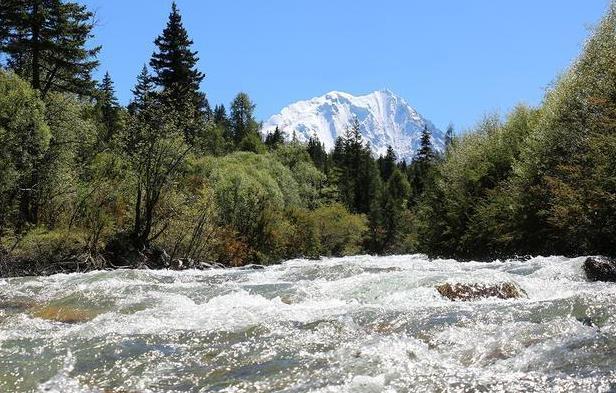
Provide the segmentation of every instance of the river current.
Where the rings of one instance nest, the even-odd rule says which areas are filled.
[[[0,280],[0,392],[15,392],[391,392],[616,392],[616,284],[587,282],[582,269],[584,258],[540,257],[525,261],[496,261],[492,263],[461,263],[451,260],[433,260],[417,255],[385,257],[358,256],[317,261],[295,260],[261,270],[220,269],[176,272],[166,271],[123,270]],[[522,299],[488,298],[470,302],[454,302],[442,297],[434,287],[443,283],[497,284],[511,281],[527,293]]]

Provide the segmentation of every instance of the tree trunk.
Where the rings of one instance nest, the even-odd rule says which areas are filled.
[[[133,237],[135,240],[139,239],[142,225],[141,212],[142,195],[142,191],[141,184],[138,184],[137,189],[137,194],[135,210],[135,220],[133,232]]]
[[[40,29],[41,27],[39,13],[39,1],[37,0],[33,2],[33,5],[31,18],[32,38],[32,87],[35,89],[40,91],[41,87],[40,68]]]

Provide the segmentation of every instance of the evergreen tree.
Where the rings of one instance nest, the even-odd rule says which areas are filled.
[[[97,104],[101,122],[104,128],[103,142],[109,142],[117,131],[119,127],[120,115],[120,107],[116,97],[113,82],[108,72],[106,72],[102,81],[99,86],[99,92],[97,100]]]
[[[414,158],[408,170],[409,183],[411,184],[411,195],[408,201],[410,207],[414,206],[422,196],[430,179],[435,161],[436,155],[433,149],[431,139],[431,134],[426,125],[421,135],[420,148],[417,154]]]
[[[277,126],[274,131],[274,132],[267,134],[265,141],[266,147],[267,145],[270,149],[274,149],[279,145],[280,145],[284,143],[284,138],[283,134]]]
[[[33,88],[40,91],[44,98],[49,91],[69,92],[81,95],[90,95],[94,92],[96,83],[91,79],[91,73],[99,64],[96,57],[101,47],[86,48],[87,41],[92,37],[91,32],[94,26],[92,21],[93,15],[84,5],[74,2],[59,0],[3,0],[0,4],[1,25],[0,30],[0,52],[7,57],[7,65],[24,79],[28,80]]]
[[[453,124],[450,123],[447,128],[445,136],[445,149],[446,151],[450,148],[454,141],[454,128]]]
[[[431,133],[426,125],[425,125],[421,136],[420,143],[420,147],[415,158],[415,161],[419,162],[424,164],[429,163],[434,160],[435,154],[431,140]]]
[[[327,158],[328,160],[327,153],[324,146],[320,141],[316,135],[309,138],[307,146],[307,150],[315,166],[323,172],[326,172]]]
[[[148,101],[152,99],[154,95],[154,90],[155,86],[151,76],[145,63],[141,72],[137,78],[137,83],[133,89],[131,90],[133,94],[133,98],[129,106],[129,111],[133,114],[140,111],[144,109]]]
[[[388,181],[396,167],[397,156],[392,146],[388,146],[387,151],[385,156],[379,158],[379,167],[381,174],[381,176],[384,181]]]
[[[383,207],[383,241],[382,250],[388,250],[396,246],[400,239],[401,229],[403,224],[402,216],[406,208],[407,203],[407,199],[410,193],[410,186],[405,176],[395,167],[390,177],[386,184],[384,192],[385,193]]]
[[[225,106],[221,104],[222,105],[216,105],[213,112],[213,120],[216,124],[221,125],[227,126],[229,121],[227,115]]]
[[[350,210],[357,213],[367,213],[371,210],[372,200],[375,198],[380,180],[379,171],[377,167],[376,162],[373,158],[370,147],[364,143],[361,133],[361,127],[359,121],[355,118],[346,130],[345,134],[342,138],[338,138],[332,158],[336,167],[334,175],[339,189],[341,198]]]
[[[222,150],[229,150],[234,144],[233,136],[229,117],[228,117],[226,109],[224,105],[220,104],[215,106],[212,115],[213,129],[216,134],[216,138],[219,139],[222,145]]]
[[[157,50],[152,56],[150,64],[155,73],[153,80],[156,85],[160,86],[165,93],[163,96],[167,104],[189,119],[196,120],[207,119],[210,111],[205,94],[200,91],[200,85],[205,76],[197,68],[198,57],[196,51],[192,51],[191,47],[193,43],[183,25],[181,15],[174,1],[167,25],[160,36],[155,39]],[[195,138],[198,130],[189,127],[186,137],[189,141]]]
[[[254,112],[255,106],[246,93],[241,92],[236,96],[231,105],[231,112],[230,119],[232,136],[235,143],[239,145],[242,140],[254,133],[257,133],[259,125],[254,118]]]

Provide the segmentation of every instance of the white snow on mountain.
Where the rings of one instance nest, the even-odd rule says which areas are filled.
[[[387,90],[382,90],[361,96],[354,96],[347,93],[334,91],[321,96],[289,105],[278,114],[273,116],[263,124],[262,133],[266,135],[274,131],[277,126],[289,141],[295,135],[300,142],[305,142],[312,136],[316,136],[325,146],[327,150],[333,149],[337,137],[342,136],[354,117],[359,120],[363,137],[369,143],[375,155],[385,154],[389,144],[393,147],[399,159],[411,160],[419,147],[421,134],[425,126],[432,132],[432,141],[435,149],[442,150],[444,145],[444,134],[428,120],[424,118],[402,98]]]

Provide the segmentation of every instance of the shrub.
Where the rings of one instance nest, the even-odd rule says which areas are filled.
[[[87,252],[87,243],[85,239],[84,234],[78,231],[64,230],[56,230],[50,231],[39,227],[30,231],[22,238],[18,242],[13,251],[13,256],[36,262],[51,263],[64,261],[81,255]]]

